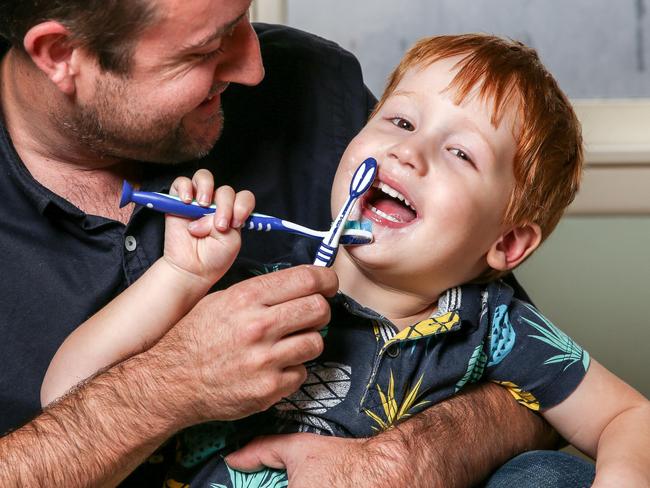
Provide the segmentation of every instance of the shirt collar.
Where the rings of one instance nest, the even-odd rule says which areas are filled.
[[[484,320],[490,320],[496,308],[503,303],[509,303],[513,295],[513,289],[499,280],[486,285],[468,284],[452,288],[448,290],[440,296],[437,309],[430,317],[405,328],[386,340],[382,347],[382,351],[397,342],[413,341],[434,336],[442,335],[462,329],[476,330]],[[331,302],[342,306],[348,313],[371,320],[381,322],[384,326],[389,322],[386,318],[374,311],[361,305],[351,298],[339,292]]]

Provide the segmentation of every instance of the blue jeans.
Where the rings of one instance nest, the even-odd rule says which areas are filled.
[[[591,463],[575,456],[559,451],[530,451],[515,457],[496,470],[485,483],[484,488],[576,488],[591,487],[595,474],[595,466]]]

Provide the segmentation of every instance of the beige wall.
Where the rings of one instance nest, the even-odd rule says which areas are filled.
[[[594,357],[645,395],[650,397],[650,281],[650,99],[630,99],[626,100],[578,100],[573,103],[582,122],[586,148],[586,167],[581,189],[569,212],[548,241],[516,274],[536,303],[547,316],[585,347]]]
[[[565,217],[555,232],[536,254],[515,273],[538,307],[556,324],[590,352],[592,356],[650,398],[650,216],[633,217]]]
[[[581,189],[569,212],[573,215],[643,215],[650,216],[650,99],[604,100],[588,100],[582,99],[573,101],[577,113],[582,123],[586,152],[586,167]]]

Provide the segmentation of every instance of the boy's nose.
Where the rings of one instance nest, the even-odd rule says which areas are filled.
[[[417,138],[413,136],[396,144],[390,149],[389,156],[395,159],[401,164],[409,167],[409,169],[422,176],[426,174],[428,168],[423,148]]]
[[[215,69],[215,79],[219,81],[232,82],[250,86],[256,85],[261,82],[264,76],[264,68],[262,62],[259,41],[255,32],[247,17],[239,23],[228,42],[222,59]]]

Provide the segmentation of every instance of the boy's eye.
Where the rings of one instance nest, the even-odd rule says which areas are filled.
[[[451,147],[450,152],[460,159],[461,159],[473,164],[473,162],[469,156],[463,151],[457,148],[452,148]]]
[[[391,123],[400,128],[408,131],[412,131],[414,130],[414,126],[407,120],[401,117],[395,117],[390,119]]]

